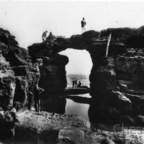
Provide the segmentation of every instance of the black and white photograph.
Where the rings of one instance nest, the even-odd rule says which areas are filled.
[[[0,0],[0,144],[144,144],[144,1],[128,0],[53,0]]]

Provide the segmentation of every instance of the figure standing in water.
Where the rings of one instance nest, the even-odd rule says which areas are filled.
[[[74,88],[75,83],[73,79],[72,82],[72,87]]]
[[[75,81],[75,87],[77,87],[77,78]]]
[[[77,87],[77,80],[72,80],[73,89],[75,87]]]
[[[81,83],[80,80],[77,86],[77,87],[81,87]]]
[[[86,23],[86,22],[84,17],[81,22],[82,33],[86,31],[85,27]]]

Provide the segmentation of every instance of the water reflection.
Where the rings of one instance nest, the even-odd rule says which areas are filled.
[[[66,100],[67,99],[62,96],[63,97],[56,97],[52,95],[53,96],[46,97],[41,100],[41,109],[42,111],[46,111],[52,113],[64,114],[65,112]]]
[[[92,115],[95,114],[96,103],[92,97],[87,93],[88,94],[74,95],[69,95],[64,97],[62,96],[58,98],[54,97],[50,99],[50,98],[48,99],[49,101],[49,103],[46,108],[49,109],[50,112],[57,113],[72,115],[78,115],[84,117],[87,123],[86,123],[88,127],[94,126],[93,125],[93,121],[95,126],[95,122],[93,120],[99,116],[97,115]],[[44,131],[40,134],[33,133],[26,131],[20,131],[17,129],[16,131],[15,144],[44,144],[49,143],[53,144],[57,143],[55,141],[57,138],[58,134],[58,130],[53,131],[55,130]],[[7,144],[13,142],[11,141],[10,141],[6,143],[5,142],[2,144]],[[48,101],[46,101],[44,102],[48,102]]]
[[[97,102],[93,97],[92,99],[89,93],[81,94],[80,93],[82,90],[84,93],[83,89],[78,89],[80,90],[74,89],[68,89],[62,94],[58,96],[60,97],[55,97],[53,96],[44,98],[42,102],[42,108],[43,111],[47,111],[52,113],[65,114],[72,115],[76,115],[84,117],[87,123],[87,126],[90,127],[97,127],[99,123],[100,124],[102,123],[106,123],[110,120],[106,119],[103,119],[101,115],[101,113],[98,109],[99,104]],[[75,94],[77,93],[78,90],[79,94]]]
[[[84,117],[87,123],[86,123],[89,128],[90,126],[90,124],[88,114],[89,104],[85,104],[79,103],[74,102],[73,100],[67,99],[66,108],[65,107],[66,111],[66,112],[64,113],[69,114],[79,115]]]

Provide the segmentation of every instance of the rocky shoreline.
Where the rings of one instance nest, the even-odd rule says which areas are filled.
[[[14,37],[7,30],[0,29],[0,78],[0,84],[1,88],[0,93],[0,108],[1,106],[0,120],[2,127],[0,127],[0,135],[3,142],[8,143],[7,139],[14,136],[15,142],[20,143],[46,143],[45,142],[62,144],[66,143],[70,144],[71,143],[102,143],[100,144],[109,143],[111,144],[116,143],[118,144],[123,143],[142,143],[142,140],[132,135],[131,134],[129,139],[125,133],[122,138],[118,135],[101,132],[100,134],[96,129],[101,125],[110,125],[114,126],[119,124],[120,128],[122,124],[129,127],[144,127],[143,94],[136,93],[136,91],[142,91],[144,84],[144,77],[143,73],[144,67],[143,63],[144,55],[143,49],[131,48],[122,41],[112,41],[110,46],[109,57],[105,57],[106,41],[98,41],[96,38],[98,32],[92,31],[88,31],[81,35],[75,35],[68,39],[64,38],[56,38],[51,42],[32,44],[34,45],[28,47],[28,50],[19,47]],[[70,47],[81,50],[84,49],[90,53],[93,65],[90,76],[90,94],[92,98],[92,101],[90,101],[89,116],[92,127],[91,129],[86,127],[84,118],[77,116],[70,116],[64,115],[66,99],[64,91],[67,85],[65,65],[69,62],[68,57],[58,54],[62,51]],[[30,91],[32,92],[38,81],[38,75],[40,75],[39,86],[44,89],[44,91],[41,96],[41,108],[42,112],[38,113],[34,111],[27,111],[28,108]],[[37,69],[35,65],[37,60],[40,64],[40,73]],[[10,133],[4,139],[3,132],[7,134]],[[32,100],[32,107],[34,104],[34,100]]]

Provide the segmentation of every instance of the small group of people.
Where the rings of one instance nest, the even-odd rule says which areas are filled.
[[[73,79],[72,81],[72,85],[73,89],[75,87],[77,87],[77,80]]]
[[[42,36],[42,40],[45,44],[46,41],[53,41],[53,37],[54,37],[52,33],[53,32],[50,32],[48,38],[47,35],[48,31],[47,30],[43,32]],[[84,16],[81,21],[81,23],[82,33],[86,31],[85,26],[86,26],[86,22]]]
[[[42,39],[43,43],[48,42],[46,41],[51,42],[53,42],[54,38],[53,34],[51,33],[53,32],[50,32],[48,38],[47,35],[48,31],[46,31],[48,30],[44,31],[42,35]]]
[[[78,84],[77,85],[77,81],[78,80],[74,79],[72,81],[72,86],[73,88],[80,87],[81,87],[81,83],[80,80]]]

